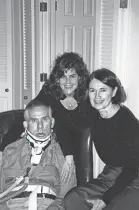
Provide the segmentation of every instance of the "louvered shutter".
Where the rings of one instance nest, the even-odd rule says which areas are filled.
[[[116,64],[115,66],[116,60],[116,53],[117,45],[116,47],[117,40],[118,14],[119,4],[119,0],[100,0],[98,5],[97,6],[97,10],[98,14],[96,14],[97,19],[97,23],[96,28],[97,28],[96,45],[96,52],[95,50],[96,56],[96,62],[95,69],[100,68],[107,68],[113,71],[117,70],[116,69]],[[98,175],[102,170],[104,166],[104,163],[100,160],[93,144],[93,160],[94,166],[93,164],[94,177],[97,177]]]
[[[114,0],[101,0],[100,11],[100,47],[99,52],[100,52],[99,56],[100,68],[103,67],[107,68],[112,69],[113,61],[113,56],[114,50],[113,46],[114,36],[114,25],[115,21]]]
[[[24,107],[26,106],[29,101],[33,98],[34,98],[35,86],[35,45],[34,41],[35,37],[34,20],[34,0],[21,0],[22,22],[22,40],[23,58],[23,66],[22,64],[23,70],[23,77],[24,81],[23,86],[23,103]]]
[[[24,81],[23,85],[24,85],[23,89],[24,93],[23,95],[24,99],[24,104],[25,106],[32,97],[32,42],[31,25],[31,0],[25,1],[27,0],[22,0],[22,31],[23,39],[22,37],[23,61],[23,77]]]

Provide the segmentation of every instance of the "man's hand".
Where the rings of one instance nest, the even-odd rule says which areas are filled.
[[[102,210],[106,205],[102,200],[98,199],[94,200],[87,200],[88,202],[93,204],[93,208],[90,210]]]
[[[71,176],[71,175],[75,169],[74,167],[74,163],[73,156],[71,155],[69,155],[64,158],[66,159],[64,164],[63,165],[61,176],[61,181],[64,183],[69,183]]]

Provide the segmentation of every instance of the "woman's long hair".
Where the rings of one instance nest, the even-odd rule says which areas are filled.
[[[54,62],[53,66],[52,71],[48,80],[49,81],[46,81],[43,87],[46,94],[49,94],[53,96],[56,100],[60,100],[65,98],[66,97],[59,84],[59,79],[64,75],[65,71],[67,71],[73,69],[75,70],[79,77],[78,86],[76,90],[75,89],[74,98],[78,101],[79,101],[86,98],[86,95],[89,77],[89,73],[87,69],[87,67],[83,60],[83,59],[78,53],[72,52],[66,52],[61,55],[58,55]]]

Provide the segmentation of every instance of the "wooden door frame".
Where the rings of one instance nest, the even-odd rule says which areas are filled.
[[[13,78],[12,76],[13,82],[13,88],[12,86],[13,92],[13,109],[16,109],[23,108],[22,103],[22,97],[23,99],[22,92],[22,75],[23,77],[22,72],[22,37],[23,39],[21,32],[21,5],[21,1],[16,0],[12,0],[11,11],[12,9],[12,57],[13,63],[12,67],[13,71]]]

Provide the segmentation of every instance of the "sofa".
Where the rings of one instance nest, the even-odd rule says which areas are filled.
[[[19,109],[21,110],[12,110],[0,113],[0,151],[2,152],[7,145],[15,141],[19,138],[21,133],[24,131],[23,124],[24,117],[23,116],[23,109]],[[90,128],[86,128],[86,129],[82,131],[80,136],[80,140],[82,143],[80,151],[80,155],[79,160],[80,160],[77,175],[77,180],[79,184],[83,184],[84,182],[88,182],[92,180],[93,176],[93,162],[92,145]],[[12,137],[12,133],[14,133],[14,138]],[[16,139],[15,137],[16,135]]]
[[[0,113],[0,151],[3,151],[6,146],[10,143],[14,141],[19,138],[20,135],[23,130],[24,130],[23,125],[24,116],[23,115],[23,111],[22,109],[20,110],[12,110]],[[12,133],[14,133],[14,140],[12,134]]]

